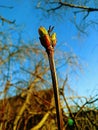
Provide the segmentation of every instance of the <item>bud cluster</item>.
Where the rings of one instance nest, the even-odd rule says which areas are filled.
[[[53,47],[54,49],[54,45],[55,46],[57,41],[56,38],[56,33],[52,33],[50,36],[49,30],[48,32],[42,25],[38,30],[40,37],[39,38],[42,45],[47,49],[50,47]]]

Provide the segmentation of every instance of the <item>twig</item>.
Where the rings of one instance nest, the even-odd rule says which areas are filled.
[[[5,22],[9,24],[15,24],[15,20],[11,21],[7,19],[3,18],[5,17],[0,16],[0,20],[2,20],[3,24]]]
[[[52,80],[54,95],[55,103],[56,107],[57,121],[58,126],[58,130],[63,130],[63,120],[60,104],[59,90],[58,87],[57,76],[55,67],[54,58],[54,46],[56,41],[55,35],[54,34],[53,40],[52,42],[51,35],[51,30],[53,30],[53,26],[52,29],[50,25],[48,32],[44,27],[40,27],[39,30],[40,37],[40,41],[43,47],[44,46],[45,48],[48,56],[50,68]],[[54,44],[52,44],[53,42]]]
[[[61,110],[60,105],[60,101],[59,92],[57,78],[55,66],[54,59],[54,51],[52,47],[51,50],[47,51],[49,61],[51,73],[53,86],[54,94],[55,102],[56,106],[57,118],[58,122],[57,120],[58,124],[58,129],[61,130],[62,130],[63,126],[62,122],[63,124],[63,122]]]
[[[60,1],[59,4],[61,4],[63,6],[67,6],[73,8],[83,9],[84,11],[84,9],[88,11],[88,12],[97,11],[98,11],[98,8],[93,8],[86,6],[78,5],[72,4],[65,2]]]

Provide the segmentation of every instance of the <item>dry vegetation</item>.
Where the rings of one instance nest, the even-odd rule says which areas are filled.
[[[56,124],[55,123],[55,120],[52,119],[55,119],[55,110],[53,100],[53,93],[51,89],[49,90],[43,90],[39,92],[34,90],[31,92],[31,98],[30,96],[28,101],[28,97],[29,93],[28,95],[21,96],[23,95],[18,95],[10,98],[4,99],[0,101],[0,129],[3,130],[11,130],[15,129],[17,130],[21,129],[22,130],[34,129],[36,129],[31,127],[35,127],[37,124],[37,129],[42,129],[42,127],[48,129],[48,128],[51,129],[52,125]],[[17,126],[14,126],[15,125]]]
[[[3,130],[45,130],[57,130],[56,119],[56,114],[54,102],[53,93],[52,89],[51,89],[36,91],[34,88],[31,92],[28,90],[29,91],[28,94],[24,94],[22,93],[16,96],[0,100],[0,129]],[[88,101],[87,100],[85,104],[80,107],[79,106],[78,104],[74,105],[74,112],[71,110],[73,107],[68,105],[67,100],[64,102],[67,103],[66,107],[68,111],[66,112],[64,112],[63,104],[62,106],[63,113],[63,117],[65,128],[67,130],[72,130],[70,129],[77,130],[97,130],[98,128],[98,110],[94,109],[95,108],[91,109],[88,106],[87,108],[87,104],[91,104],[95,103],[97,99],[94,100],[92,99]],[[69,118],[71,118],[74,120],[74,124],[71,126],[69,126],[68,121]],[[79,101],[80,99],[80,97],[76,97],[78,98]],[[74,100],[74,98],[71,98],[71,100]],[[64,98],[66,97],[63,94]],[[29,100],[28,98],[29,95]]]

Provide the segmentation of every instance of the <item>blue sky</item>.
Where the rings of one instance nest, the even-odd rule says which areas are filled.
[[[21,26],[21,27],[23,30],[23,38],[28,40],[29,39],[34,39],[37,41],[39,41],[38,37],[38,29],[40,25],[44,25],[47,28],[51,25],[55,26],[55,31],[57,34],[58,43],[57,44],[57,49],[60,44],[67,44],[72,51],[78,56],[82,66],[83,70],[83,71],[79,73],[78,77],[73,75],[72,76],[70,80],[71,87],[80,95],[83,95],[88,96],[92,94],[92,92],[97,90],[98,86],[98,29],[96,30],[92,28],[89,27],[87,31],[88,31],[88,35],[83,35],[85,34],[80,35],[79,31],[76,28],[72,22],[70,21],[72,17],[70,19],[70,16],[72,16],[71,11],[70,11],[63,15],[63,21],[59,15],[59,20],[55,16],[47,16],[47,14],[45,13],[43,14],[41,10],[36,10],[33,4],[32,0],[16,0],[4,0],[0,2],[0,5],[4,5],[11,6],[15,7],[11,10],[6,8],[0,8],[0,15],[10,20],[16,20],[16,24]],[[97,16],[97,11],[96,14],[94,13],[89,16],[89,19],[93,19],[93,16]],[[61,76],[65,75],[65,71],[62,70],[61,74],[63,75]],[[68,51],[70,51],[69,50],[66,46],[65,48],[61,48]],[[43,16],[44,14],[45,16],[45,17]]]

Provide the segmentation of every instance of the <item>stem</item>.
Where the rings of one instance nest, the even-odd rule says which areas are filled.
[[[47,51],[48,57],[50,66],[52,81],[53,85],[54,97],[55,101],[56,109],[57,118],[58,130],[63,130],[63,121],[61,109],[60,104],[59,90],[58,87],[57,76],[55,67],[54,58],[54,49],[52,47],[48,50]]]

